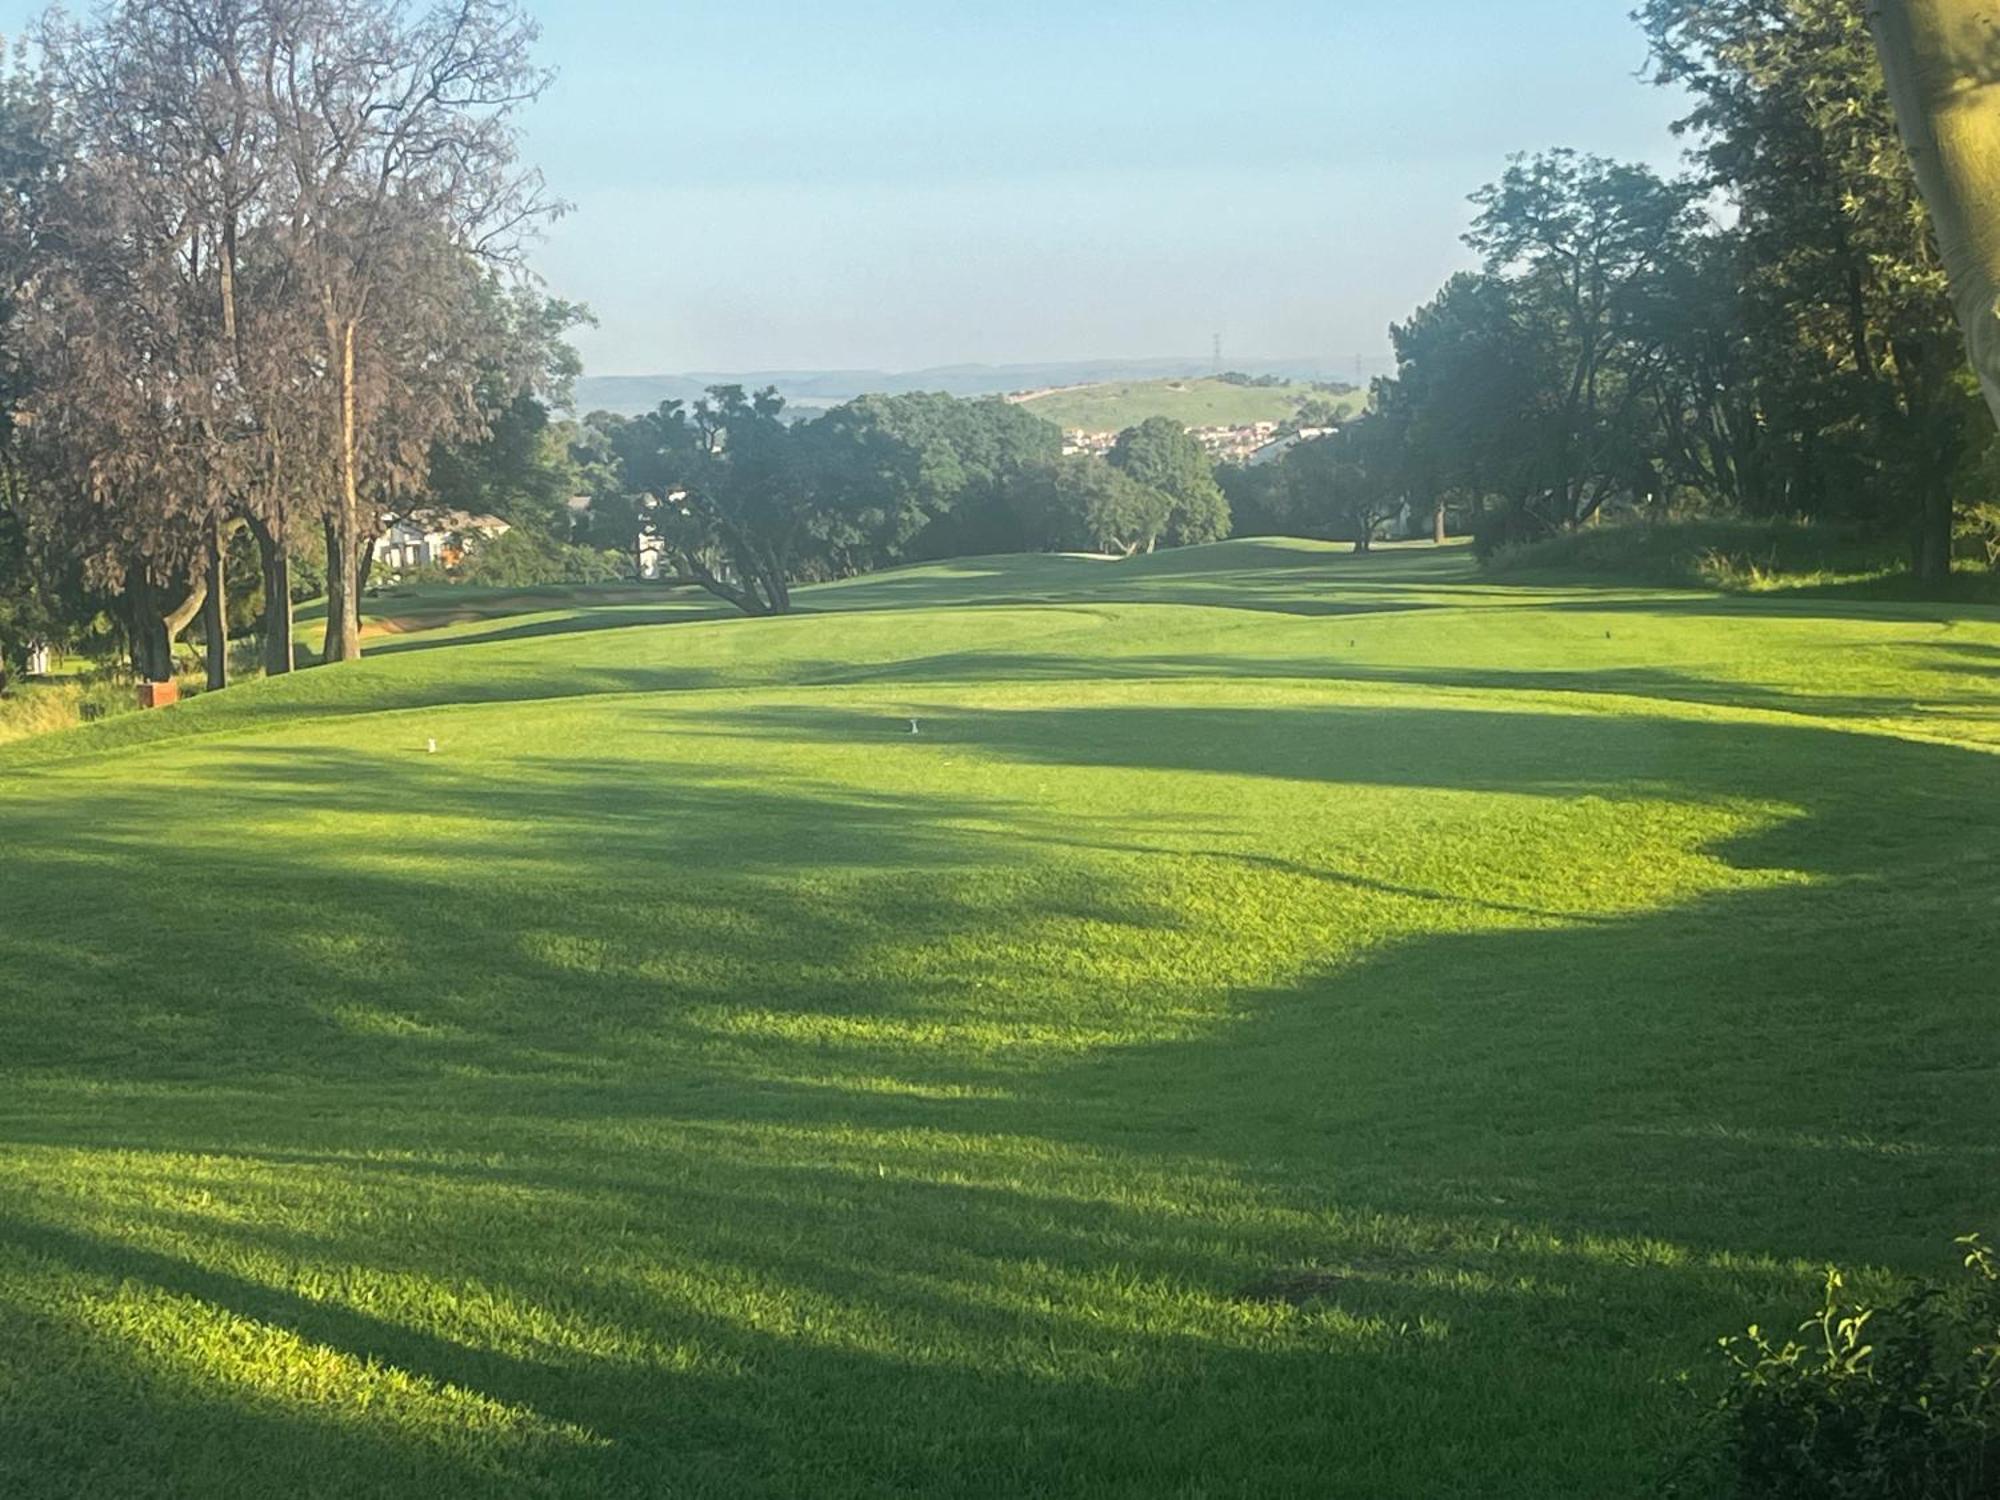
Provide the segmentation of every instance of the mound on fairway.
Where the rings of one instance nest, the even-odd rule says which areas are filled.
[[[964,562],[807,591],[790,619],[682,621],[618,599],[404,637],[370,659],[0,751],[0,1493],[30,1495],[1624,1495],[1655,1473],[1677,1370],[1705,1370],[1715,1334],[1792,1315],[1823,1261],[1933,1271],[1959,1232],[1998,1226],[2000,616],[1975,610],[1491,586],[1449,550],[1356,559],[1308,544],[1263,541],[1114,564],[1072,557]]]

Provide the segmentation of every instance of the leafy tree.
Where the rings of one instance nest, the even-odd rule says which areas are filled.
[[[1563,151],[1515,160],[1500,181],[1474,196],[1481,211],[1466,242],[1484,256],[1487,276],[1504,281],[1529,340],[1516,344],[1515,358],[1532,371],[1535,397],[1520,438],[1532,446],[1531,478],[1521,502],[1544,527],[1570,526],[1588,519],[1628,486],[1646,442],[1648,376],[1657,352],[1646,318],[1665,269],[1685,259],[1699,221],[1690,184],[1664,182],[1649,169]]]
[[[525,287],[508,290],[489,280],[483,290],[489,308],[474,401],[484,428],[469,440],[433,443],[424,484],[414,497],[420,504],[492,515],[560,541],[567,539],[570,502],[583,482],[572,456],[571,434],[552,421],[551,407],[569,405],[582,364],[567,335],[590,317],[574,304],[541,297]]]
[[[1435,501],[1456,499],[1473,514],[1482,537],[1493,534],[1477,521],[1490,501],[1497,505],[1503,531],[1539,532],[1547,523],[1534,516],[1534,502],[1545,492],[1541,450],[1549,377],[1530,309],[1503,277],[1466,274],[1451,279],[1433,301],[1390,330],[1399,365],[1394,388],[1411,448],[1424,457],[1427,490]]]
[[[1168,524],[1174,505],[1172,497],[1133,478],[1100,458],[1078,455],[1061,458],[1024,479],[1015,503],[1035,548],[1089,550],[1128,556],[1153,549]]]
[[[1378,413],[1353,424],[1338,434],[1301,443],[1285,455],[1282,472],[1292,517],[1318,534],[1352,541],[1357,553],[1369,553],[1384,523],[1397,516],[1406,500],[1407,463],[1404,432],[1395,420]]]
[[[470,548],[456,575],[461,583],[483,587],[524,588],[548,585],[576,585],[615,582],[625,573],[621,560],[617,555],[593,548],[566,543],[532,530],[516,529],[482,540]]]
[[[1974,431],[1968,408],[1974,402],[1960,334],[1930,224],[1898,135],[1865,7],[1838,0],[1649,0],[1641,12],[1662,81],[1684,87],[1696,101],[1682,128],[1694,139],[1709,188],[1728,197],[1741,245],[1746,324],[1758,358],[1759,401],[1772,415],[1787,488],[1798,509],[1908,524],[1916,576],[1935,583],[1950,570],[1953,478]]]
[[[997,398],[965,400],[939,394],[865,396],[820,419],[858,441],[875,432],[902,449],[876,448],[882,466],[879,517],[873,520],[872,566],[915,559],[1009,550],[1024,546],[1012,494],[1025,475],[1053,463],[1061,455],[1061,431],[1023,406]]]
[[[1270,536],[1283,534],[1291,524],[1288,498],[1283,482],[1283,470],[1278,463],[1263,463],[1258,465],[1226,464],[1217,467],[1216,477],[1230,510],[1234,534],[1245,536]]]
[[[773,615],[789,611],[794,570],[820,512],[824,492],[799,434],[782,419],[784,400],[773,389],[751,394],[739,386],[718,386],[692,407],[673,400],[643,418],[605,428],[624,494],[634,497],[646,534],[662,543],[695,583],[750,615]]]
[[[1139,483],[1168,495],[1173,503],[1164,531],[1164,539],[1172,547],[1223,540],[1230,532],[1229,504],[1216,480],[1215,466],[1203,448],[1174,420],[1158,416],[1120,434],[1109,457],[1112,465]]]

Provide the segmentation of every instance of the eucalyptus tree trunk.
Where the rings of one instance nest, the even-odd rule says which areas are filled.
[[[202,613],[207,684],[211,690],[221,690],[228,686],[228,644],[225,571],[227,539],[222,522],[216,521],[211,524],[205,543],[205,563],[208,576],[208,585]]]
[[[1870,13],[1890,93],[1924,198],[1928,203],[1975,369],[1990,407],[2000,419],[2000,0],[1871,0]]]
[[[356,327],[352,318],[337,318],[330,309],[326,319],[328,339],[339,381],[338,442],[338,495],[326,521],[328,606],[322,661],[328,663],[360,658],[360,554],[361,546],[356,341]]]

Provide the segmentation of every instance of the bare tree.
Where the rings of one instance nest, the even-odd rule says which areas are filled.
[[[283,231],[283,254],[319,317],[321,379],[331,417],[334,489],[325,509],[329,598],[324,660],[359,656],[359,590],[365,552],[376,531],[369,494],[407,481],[414,455],[438,439],[473,435],[482,419],[469,380],[442,376],[437,341],[459,331],[467,261],[510,266],[534,228],[557,210],[537,173],[518,164],[515,117],[550,81],[530,57],[538,29],[510,0],[444,0],[418,15],[381,0],[270,0],[285,10],[267,86],[290,209]]]

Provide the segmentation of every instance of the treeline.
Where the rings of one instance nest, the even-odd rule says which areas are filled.
[[[1648,0],[1639,13],[1658,82],[1685,88],[1694,104],[1681,126],[1691,168],[1679,178],[1566,150],[1518,159],[1475,200],[1479,216],[1466,240],[1483,261],[1393,330],[1398,373],[1377,383],[1364,451],[1410,503],[1458,512],[1487,548],[1551,537],[1609,511],[1832,519],[1902,541],[1916,577],[1937,584],[1952,568],[1955,535],[1989,526],[2000,467],[1935,244],[1895,123],[1865,10],[1847,0]]]
[[[790,422],[778,395],[720,386],[698,403],[670,402],[644,417],[592,414],[573,436],[571,451],[589,507],[575,523],[579,539],[641,556],[649,549],[664,551],[682,576],[754,615],[789,609],[791,585],[917,561],[988,553],[1072,549],[1125,554],[1219,539],[1231,529],[1227,505],[1203,448],[1171,420],[1153,420],[1123,434],[1108,459],[1063,455],[1061,431],[1020,406],[998,398],[966,401],[937,393],[863,397],[808,421]]]
[[[122,0],[78,24],[54,15],[39,27],[34,66],[0,80],[0,675],[32,642],[117,634],[141,677],[169,675],[178,636],[199,628],[213,685],[227,681],[229,635],[255,633],[273,674],[314,653],[292,637],[292,601],[325,593],[324,661],[353,658],[375,540],[396,517],[432,508],[499,514],[519,531],[482,565],[491,577],[602,576],[607,552],[635,572],[651,558],[750,613],[784,611],[798,582],[956,555],[1058,548],[1129,553],[1253,531],[1348,538],[1471,530],[1486,550],[1563,534],[1609,512],[1833,519],[1903,542],[1918,577],[1940,582],[1959,546],[2000,556],[2000,453],[1976,392],[1930,227],[1897,135],[1863,8],[1841,0],[1649,0],[1640,13],[1659,80],[1688,92],[1689,170],[1676,177],[1567,150],[1518,159],[1475,199],[1479,264],[1393,329],[1397,373],[1374,384],[1370,413],[1342,424],[1332,393],[1310,420],[1337,428],[1260,465],[1218,467],[1170,420],[1126,432],[1108,459],[1063,456],[1060,433],[1018,405],[933,396],[868,397],[802,422],[772,393],[726,388],[640,417],[557,421],[578,367],[565,337],[583,314],[539,292],[518,264],[526,241],[559,207],[517,153],[515,114],[543,90],[532,26],[511,0]]]
[[[35,31],[34,66],[0,82],[0,390],[7,482],[0,508],[0,655],[17,658],[25,640],[73,638],[109,609],[143,679],[171,675],[173,638],[200,617],[212,685],[226,682],[232,560],[250,556],[267,672],[291,671],[294,566],[306,561],[327,598],[326,661],[358,655],[359,600],[381,519],[428,496],[442,453],[478,447],[539,402],[563,399],[575,363],[562,338],[577,311],[541,297],[517,266],[523,243],[559,207],[517,156],[514,116],[548,81],[531,58],[536,29],[509,0],[439,0],[425,9],[387,0],[122,0],[77,23],[53,11]]]

